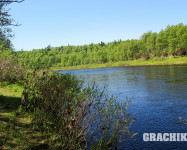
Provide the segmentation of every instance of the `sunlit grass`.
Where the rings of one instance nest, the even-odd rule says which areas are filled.
[[[111,67],[115,67],[132,66],[146,66],[163,65],[187,65],[187,57],[168,57],[166,58],[162,57],[156,57],[148,60],[140,59],[129,61],[110,62],[101,64],[93,64],[79,65],[75,66],[59,67],[53,67],[50,69],[55,70],[68,70],[77,69],[94,68],[98,68]]]
[[[36,149],[38,148],[45,143],[47,139],[47,135],[45,135],[32,129],[32,127],[30,126],[32,119],[30,116],[23,115],[19,110],[19,108],[21,101],[21,96],[23,88],[23,87],[18,84],[12,84],[4,82],[2,83],[1,81],[0,86],[0,149],[8,149],[12,150],[29,149],[35,147]]]
[[[2,95],[12,97],[21,97],[22,91],[23,91],[23,87],[18,84],[10,84],[7,82],[0,82],[0,95]]]

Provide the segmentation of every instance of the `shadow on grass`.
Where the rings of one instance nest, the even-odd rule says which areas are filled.
[[[21,98],[13,97],[6,96],[0,95],[0,129],[1,130],[2,130],[1,126],[2,127],[10,122],[10,118],[6,115],[4,115],[8,113],[15,112],[17,110],[21,103]],[[8,136],[5,136],[4,131],[0,131],[0,145],[0,149],[4,149],[3,146],[3,144],[6,142],[4,141],[8,141]],[[11,143],[7,144],[13,148],[15,147],[15,144]]]
[[[9,112],[15,111],[20,106],[21,102],[21,98],[15,97],[11,97],[0,95],[0,111],[4,111]]]
[[[21,98],[17,97],[12,97],[0,95],[0,150],[3,149],[22,149],[41,150],[45,150],[49,149],[49,145],[41,141],[45,140],[46,142],[47,136],[42,134],[42,133],[34,131],[30,125],[30,122],[29,122],[27,117],[21,114],[17,111],[18,109],[21,104]]]
[[[39,144],[41,145],[34,146],[29,149],[33,150],[48,150],[49,149],[49,145],[47,144]]]
[[[21,98],[13,97],[6,96],[0,95],[0,119],[1,123],[0,121],[0,127],[3,121],[4,122],[8,123],[10,120],[11,119],[7,116],[3,114],[7,113],[16,112],[16,111],[20,105],[21,103]]]

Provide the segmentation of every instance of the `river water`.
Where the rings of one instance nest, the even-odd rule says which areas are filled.
[[[128,110],[132,113],[136,113],[136,120],[130,129],[134,132],[139,134],[134,137],[134,141],[131,140],[121,144],[119,147],[121,149],[174,149],[178,150],[183,149],[187,149],[187,142],[175,141],[177,142],[147,142],[143,141],[143,133],[187,133],[187,125],[179,123],[179,116],[183,120],[187,120],[187,66],[151,66],[147,67],[119,67],[111,68],[89,69],[72,70],[64,71],[59,71],[62,73],[70,73],[74,74],[85,81],[85,86],[93,81],[95,81],[98,85],[102,86],[106,84],[108,86],[107,90],[109,91],[120,99],[133,98],[133,99]]]

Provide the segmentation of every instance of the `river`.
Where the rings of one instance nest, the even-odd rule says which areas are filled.
[[[85,86],[93,81],[95,81],[98,85],[102,86],[106,84],[108,86],[107,90],[109,91],[120,99],[133,98],[133,99],[130,105],[129,110],[131,113],[135,113],[136,119],[131,128],[132,131],[139,134],[134,137],[135,141],[130,140],[120,145],[120,149],[176,149],[178,150],[187,148],[187,142],[178,142],[180,141],[172,142],[147,142],[143,141],[143,133],[187,133],[187,125],[179,123],[179,118],[180,116],[183,120],[187,120],[187,66],[150,66],[146,67],[119,67],[111,68],[89,69],[72,70],[64,71],[59,71],[62,73],[70,73],[74,74],[85,81]]]

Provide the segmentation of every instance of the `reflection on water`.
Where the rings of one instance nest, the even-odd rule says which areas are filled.
[[[129,147],[129,149],[163,149],[167,147],[167,149],[185,149],[185,145],[187,148],[187,142],[143,142],[142,137],[143,133],[186,133],[187,131],[186,125],[182,125],[178,124],[178,118],[181,117],[187,121],[187,66],[155,66],[153,67],[124,67],[112,68],[92,69],[88,69],[65,71],[61,71],[61,73],[65,73],[70,72],[76,75],[85,81],[85,85],[87,85],[93,81],[102,86],[106,84],[108,87],[108,91],[111,91],[113,95],[119,96],[119,99],[125,99],[126,96],[130,98],[134,97],[129,111],[133,113],[136,112],[137,119],[134,123],[132,127],[133,131],[139,133],[136,137],[136,141],[129,141],[125,143],[125,148]],[[121,145],[121,149],[124,149],[124,145]]]

